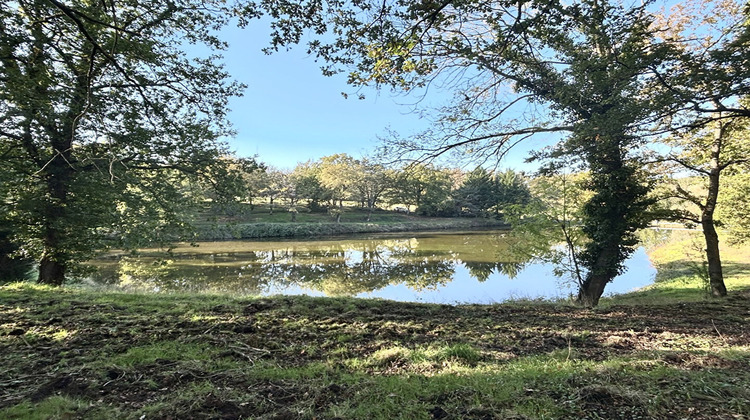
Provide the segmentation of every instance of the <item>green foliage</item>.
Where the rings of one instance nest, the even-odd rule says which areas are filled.
[[[355,181],[357,175],[356,170],[356,160],[347,154],[334,154],[336,155],[327,156],[320,159],[320,170],[319,175],[322,185],[331,191],[333,200],[338,201],[340,206],[343,206],[343,200],[347,198],[351,192],[352,185]]]
[[[312,211],[323,211],[322,204],[332,199],[332,192],[324,186],[320,178],[320,167],[316,162],[309,161],[297,165],[290,176],[295,189],[295,193],[298,198],[308,200],[308,208]]]
[[[531,136],[551,132],[568,133],[546,157],[570,156],[589,171],[589,203],[583,207],[582,228],[590,240],[578,257],[588,272],[581,295],[582,304],[595,305],[606,284],[621,271],[623,262],[633,251],[637,241],[633,233],[648,222],[647,211],[652,203],[637,154],[649,121],[653,121],[674,98],[672,93],[655,90],[645,93],[656,69],[679,58],[679,52],[669,44],[656,39],[647,5],[631,6],[588,0],[574,3],[546,2],[515,4],[475,1],[452,4],[397,1],[385,7],[376,2],[358,2],[350,6],[336,3],[328,4],[336,18],[327,21],[325,10],[314,16],[302,16],[302,9],[286,9],[282,12],[302,27],[308,24],[330,25],[337,36],[328,45],[315,38],[309,48],[331,64],[329,71],[345,66],[350,72],[350,82],[355,85],[389,85],[406,91],[437,81],[445,81],[456,92],[454,104],[441,110],[434,127],[409,139],[393,138],[388,141],[389,152],[400,155],[408,151],[424,161],[449,152],[471,156],[477,163],[502,156],[512,145]],[[502,211],[492,197],[491,177],[479,168],[456,193],[457,206],[472,215],[486,214],[493,208]],[[273,47],[299,41],[299,36],[273,38]],[[364,22],[359,12],[376,9],[379,13],[364,13]],[[367,21],[367,16],[377,16],[377,24]]]
[[[339,209],[332,209],[334,215],[341,215],[341,223],[335,223],[335,218],[319,215],[326,220],[317,218],[307,222],[289,222],[289,215],[284,215],[285,222],[266,222],[242,223],[218,227],[205,228],[198,233],[198,238],[202,240],[243,239],[283,237],[309,237],[364,233],[405,232],[414,231],[472,228],[494,226],[505,226],[502,222],[490,220],[458,220],[446,218],[403,218],[396,219],[388,218],[384,219],[376,213],[370,223],[362,221],[367,217],[367,213],[357,212],[358,217],[353,222],[351,213],[339,213]]]
[[[553,264],[553,271],[556,276],[571,280],[580,287],[586,274],[584,269],[577,257],[585,245],[587,240],[581,228],[581,222],[584,216],[583,207],[591,194],[585,190],[584,185],[587,180],[587,173],[569,174],[562,172],[537,176],[530,181],[530,190],[531,198],[527,204],[509,207],[506,218],[512,226],[511,235],[519,239],[512,248],[512,252],[523,258],[536,258]]]
[[[527,205],[530,199],[530,193],[525,181],[521,175],[511,170],[507,170],[503,172],[493,173],[481,167],[477,167],[466,175],[462,183],[452,194],[455,208],[459,215],[470,216],[482,216],[487,217],[491,214],[500,217],[513,207]]]
[[[728,175],[723,178],[722,193],[719,197],[717,214],[718,218],[721,222],[721,227],[727,231],[729,242],[733,244],[746,243],[750,240],[750,170],[747,172]]]
[[[0,284],[8,282],[21,281],[26,279],[31,269],[32,261],[26,256],[21,253],[19,248],[13,243],[11,237],[12,233],[7,224],[0,228]]]
[[[454,199],[461,214],[475,216],[485,215],[495,203],[494,194],[495,187],[492,175],[489,171],[481,167],[477,167],[467,175],[463,183],[453,194]]]
[[[564,156],[580,160],[588,170],[589,176],[584,188],[592,193],[583,207],[581,227],[589,240],[577,258],[587,271],[579,292],[579,302],[589,306],[596,305],[605,287],[623,269],[623,263],[634,250],[638,241],[633,232],[646,226],[649,221],[647,212],[654,200],[647,196],[650,188],[639,168],[641,164],[632,152],[640,143],[637,133],[642,121],[655,111],[649,101],[640,99],[638,93],[643,86],[642,74],[668,56],[670,49],[655,43],[649,27],[650,19],[643,8],[625,9],[616,5],[584,2],[571,8],[560,8],[560,26],[569,22],[580,26],[579,33],[562,29],[552,33],[549,27],[536,28],[536,33],[545,45],[571,65],[562,72],[543,62],[522,63],[518,66],[525,71],[520,78],[529,91],[549,102],[553,109],[563,112],[571,126],[571,135],[547,155],[555,159]]]
[[[392,184],[387,194],[388,200],[394,204],[405,204],[408,212],[414,205],[417,213],[427,216],[448,216],[454,213],[454,205],[450,200],[452,182],[448,172],[432,165],[414,164],[397,171],[396,176],[392,177]]]
[[[217,57],[191,58],[182,49],[188,44],[203,44],[211,51],[225,47],[213,32],[227,20],[221,14],[222,4],[211,7],[188,0],[172,2],[122,0],[107,4],[76,1],[63,4],[57,3],[2,1],[0,40],[0,154],[0,211],[13,223],[15,242],[40,263],[39,281],[60,285],[77,264],[106,246],[141,246],[146,241],[167,241],[184,236],[189,230],[185,219],[186,207],[204,200],[206,190],[216,190],[214,201],[243,195],[237,161],[232,159],[219,139],[231,133],[225,118],[228,98],[240,94],[241,85],[228,81]]]

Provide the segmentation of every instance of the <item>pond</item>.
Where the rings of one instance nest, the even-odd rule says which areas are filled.
[[[554,276],[552,264],[519,258],[506,231],[420,233],[316,240],[243,241],[201,242],[198,247],[180,246],[168,253],[158,250],[144,250],[136,256],[114,253],[91,262],[100,270],[89,279],[95,283],[156,291],[205,292],[221,292],[242,295],[290,295],[375,297],[401,301],[440,303],[492,303],[521,298],[538,299],[566,298],[577,291],[572,283]],[[642,248],[627,263],[628,270],[608,286],[606,294],[623,293],[652,283],[655,272]]]

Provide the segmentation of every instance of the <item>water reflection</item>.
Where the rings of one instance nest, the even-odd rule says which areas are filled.
[[[510,251],[510,240],[503,231],[483,232],[424,234],[407,238],[375,237],[360,239],[338,239],[322,241],[296,241],[256,242],[242,241],[201,243],[199,248],[183,247],[168,253],[147,249],[137,257],[114,255],[91,262],[100,269],[92,278],[95,282],[125,287],[161,291],[217,291],[241,294],[266,295],[279,293],[339,296],[378,296],[401,300],[432,301],[451,303],[457,301],[502,301],[509,297],[498,284],[514,279],[522,279],[529,271],[534,278],[520,281],[529,285],[530,297],[559,295],[558,281],[546,273],[539,273],[539,266],[521,258]],[[488,286],[499,291],[481,299],[451,297],[465,295],[467,291],[484,289]],[[545,282],[543,294],[537,293],[530,284],[541,281]],[[394,290],[404,291],[392,296]]]

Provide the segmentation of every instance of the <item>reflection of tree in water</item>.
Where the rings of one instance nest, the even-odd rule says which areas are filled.
[[[458,247],[455,253],[455,259],[463,264],[473,278],[481,282],[488,280],[493,274],[497,273],[513,279],[524,269],[531,257],[514,251],[515,245],[504,233],[495,233],[475,238],[467,235],[462,242],[472,246]]]
[[[511,279],[516,278],[526,265],[524,262],[478,262],[464,261],[463,264],[468,270],[471,276],[482,282],[486,281],[493,273],[500,273]]]
[[[447,284],[453,279],[456,265],[462,263],[476,279],[486,281],[494,271],[514,278],[523,267],[523,261],[498,262],[507,248],[507,242],[501,235],[441,235],[418,239],[334,241],[330,244],[316,242],[314,246],[299,242],[282,243],[287,247],[277,249],[206,254],[171,255],[168,260],[152,255],[137,258],[123,258],[118,263],[102,261],[96,262],[102,269],[95,280],[101,283],[116,283],[127,286],[168,291],[216,291],[247,294],[283,293],[286,288],[297,287],[321,291],[328,295],[351,295],[378,290],[393,284],[403,284],[414,290],[433,289]]]

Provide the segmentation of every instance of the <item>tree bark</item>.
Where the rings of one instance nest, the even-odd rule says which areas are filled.
[[[66,268],[64,264],[53,259],[50,255],[45,255],[40,262],[39,266],[38,283],[56,286],[60,286],[64,283]]]
[[[702,220],[703,233],[705,238],[706,246],[705,250],[708,264],[708,271],[709,283],[711,291],[711,295],[715,297],[726,297],[727,291],[723,278],[723,274],[720,256],[719,243],[718,235],[714,227],[713,218]]]
[[[582,306],[589,308],[592,308],[597,306],[605,288],[611,279],[607,275],[588,275],[579,291],[577,298],[577,303]]]
[[[70,147],[57,156],[53,156],[46,167],[47,185],[48,193],[51,199],[44,202],[44,233],[43,243],[44,249],[40,262],[37,283],[58,286],[63,284],[66,272],[65,246],[61,238],[65,236],[65,232],[59,230],[60,224],[65,222],[65,209],[68,199],[68,187],[72,181],[73,173],[69,163],[72,159]]]
[[[577,299],[578,304],[585,307],[592,308],[597,306],[607,284],[615,278],[617,274],[617,269],[612,266],[612,262],[616,257],[618,252],[619,242],[613,235],[613,240],[604,248],[598,256],[596,263],[590,270],[580,287]]]
[[[722,143],[725,133],[725,125],[719,121],[711,147],[710,168],[708,172],[708,178],[709,182],[705,205],[701,208],[701,223],[706,245],[705,251],[708,265],[708,270],[709,284],[711,291],[711,295],[715,297],[723,297],[727,295],[727,291],[724,282],[720,255],[719,240],[715,227],[714,214],[718,198],[719,190],[721,169],[720,162],[720,156],[722,149]]]

